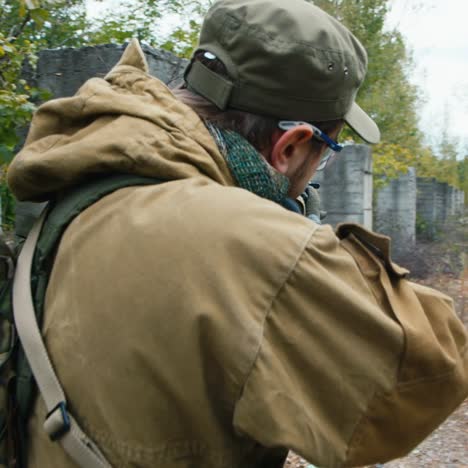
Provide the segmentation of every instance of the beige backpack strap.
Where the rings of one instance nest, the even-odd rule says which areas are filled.
[[[44,429],[52,440],[58,440],[69,455],[79,466],[89,468],[102,468],[111,466],[107,461],[99,449],[83,432],[68,411],[65,395],[48,356],[35,315],[30,282],[31,268],[35,249],[46,215],[45,209],[41,217],[37,220],[27,238],[18,258],[13,287],[13,300],[14,318],[21,343],[41,394],[45,402],[48,414],[44,424]]]

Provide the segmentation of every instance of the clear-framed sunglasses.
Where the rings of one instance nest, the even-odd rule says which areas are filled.
[[[309,123],[302,121],[289,121],[283,120],[278,123],[278,127],[282,130],[286,131],[301,125],[305,125],[309,127],[313,132],[313,137],[323,142],[328,146],[321,158],[319,165],[316,170],[321,171],[325,169],[328,164],[332,161],[337,153],[343,151],[343,146],[338,143],[331,138],[315,126]]]

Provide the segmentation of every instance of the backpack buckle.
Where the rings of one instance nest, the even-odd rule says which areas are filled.
[[[70,418],[67,411],[66,402],[62,401],[52,410],[48,414],[43,425],[44,429],[52,441],[59,439],[70,430],[71,426]]]

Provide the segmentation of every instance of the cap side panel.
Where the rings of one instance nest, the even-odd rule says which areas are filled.
[[[273,93],[268,94],[264,89],[260,94],[257,89],[250,87],[235,87],[232,92],[229,107],[278,118],[279,120],[283,119],[290,120],[320,121],[342,119],[350,105],[349,100],[322,100],[315,98],[305,99],[292,96],[279,96]]]

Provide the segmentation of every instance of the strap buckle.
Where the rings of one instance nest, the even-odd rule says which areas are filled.
[[[67,410],[66,402],[62,401],[52,410],[48,414],[45,420],[44,425],[44,429],[52,441],[55,441],[59,439],[70,430],[71,426],[71,422]]]

